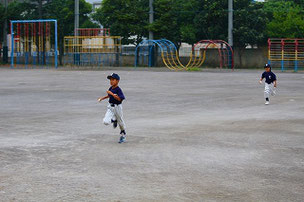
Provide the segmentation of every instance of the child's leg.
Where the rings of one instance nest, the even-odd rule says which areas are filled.
[[[118,124],[120,127],[121,131],[124,131],[126,128],[125,123],[123,119],[123,115],[122,106],[120,103],[120,105],[116,105],[114,109],[115,109],[115,113],[116,119],[118,123]]]
[[[271,90],[270,89],[270,85],[267,83],[265,83],[264,97],[268,102],[269,98],[270,92]]]
[[[276,94],[274,86],[274,84],[270,84],[269,86],[270,88],[270,92],[272,96],[275,96]]]
[[[114,112],[113,110],[114,108],[109,105],[108,104],[107,111],[103,120],[103,123],[106,125],[112,124],[111,123],[114,116]]]

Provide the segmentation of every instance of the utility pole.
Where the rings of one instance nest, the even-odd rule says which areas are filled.
[[[8,51],[7,36],[8,18],[7,20],[7,8],[8,4],[7,0],[4,0],[5,13],[5,17],[3,31],[3,63],[8,63]]]
[[[75,0],[75,15],[74,30],[74,36],[77,36],[78,35],[77,30],[79,27],[79,0]]]
[[[233,0],[228,0],[228,42],[231,47],[233,47]]]
[[[154,11],[153,4],[154,0],[149,0],[149,9],[150,7],[149,12],[149,24],[152,24],[154,21]],[[153,32],[151,31],[149,31],[149,39],[152,40],[153,40],[154,36],[153,37]]]
[[[77,54],[74,54],[74,63],[75,65],[79,65],[80,63],[80,58],[79,49],[80,47],[78,46],[79,42],[79,39],[77,38],[78,34],[79,22],[79,0],[75,0],[75,14],[74,31],[74,36],[75,38],[74,45],[77,44],[74,48],[74,52]]]

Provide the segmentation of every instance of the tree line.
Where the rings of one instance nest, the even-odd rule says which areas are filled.
[[[153,31],[156,39],[163,38],[169,39],[178,45],[182,42],[192,44],[202,39],[221,39],[227,41],[228,35],[228,0],[154,0],[154,16],[155,20],[153,24],[149,24],[148,20],[149,10],[148,6],[149,0],[103,0],[102,6],[91,16],[97,21],[106,27],[111,28],[111,33],[118,35],[123,37],[123,43],[127,44],[131,43],[136,44],[140,42],[143,38],[148,36],[149,30]],[[270,0],[266,2],[255,2],[251,0],[234,0],[234,27],[233,31],[234,37],[234,47],[243,48],[249,45],[256,46],[265,45],[269,37],[287,38],[292,37],[304,37],[304,0]]]
[[[164,38],[171,40],[178,46],[183,42],[192,44],[202,39],[219,39],[227,41],[228,15],[228,0],[154,0],[154,23],[149,24],[149,0],[102,0],[102,6],[92,13],[92,5],[88,3],[84,0],[80,0],[80,28],[91,28],[100,27],[92,19],[107,28],[110,28],[112,35],[122,36],[122,40],[123,44],[138,44],[143,38],[147,38],[149,31],[153,31],[155,39]],[[266,45],[267,38],[271,37],[280,38],[304,38],[304,0],[269,0],[264,3],[247,0],[234,0],[234,27],[233,31],[235,48],[244,49],[247,45],[257,46]],[[60,52],[63,52],[63,38],[68,35],[72,35],[74,30],[74,0],[48,0],[42,7],[42,18],[52,18],[58,20],[59,40]],[[3,23],[5,19],[11,20],[22,19],[39,19],[39,4],[40,0],[32,0],[23,2],[14,1],[9,4],[6,14],[4,6],[0,3],[0,30],[3,30]],[[0,34],[1,42],[3,36]]]

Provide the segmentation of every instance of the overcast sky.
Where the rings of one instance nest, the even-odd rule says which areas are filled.
[[[85,0],[90,3],[96,2],[100,2],[102,0]]]

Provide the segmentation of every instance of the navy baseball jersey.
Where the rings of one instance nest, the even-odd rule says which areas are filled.
[[[274,83],[272,82],[276,81],[276,75],[272,72],[266,72],[266,71],[262,74],[261,78],[264,79],[265,77],[265,82],[269,84]]]
[[[109,95],[109,103],[116,104],[121,104],[122,102],[125,98],[125,97],[122,91],[118,85],[117,87],[113,89],[112,87],[109,88],[109,92],[110,90],[113,94],[117,94],[118,96],[121,100],[121,101],[116,100],[112,95]]]

